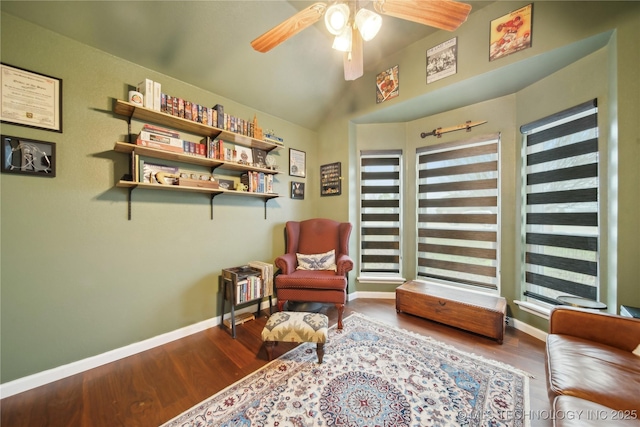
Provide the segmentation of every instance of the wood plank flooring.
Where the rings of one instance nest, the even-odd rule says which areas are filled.
[[[58,381],[5,399],[0,401],[0,426],[5,427],[114,427],[118,426],[137,427],[158,426],[268,363],[260,335],[267,318],[263,317],[238,326],[236,340],[232,339],[226,330],[216,327],[127,358]],[[347,303],[345,317],[352,312],[358,312],[387,323],[443,341],[462,350],[507,363],[530,373],[536,378],[530,379],[531,427],[549,427],[553,423],[548,418],[550,406],[547,394],[544,364],[544,343],[520,331],[508,327],[503,346],[489,339],[410,315],[396,313],[394,300],[359,299]],[[274,348],[274,358],[293,348],[295,344],[282,343]],[[327,306],[325,311],[333,325],[337,322],[337,313],[334,307]]]

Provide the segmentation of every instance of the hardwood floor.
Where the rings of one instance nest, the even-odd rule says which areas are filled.
[[[237,339],[232,339],[227,331],[216,327],[83,373],[1,400],[1,412],[0,425],[4,427],[73,427],[158,426],[266,364],[267,362],[260,335],[266,320],[265,316],[237,327]],[[503,346],[489,339],[442,325],[410,315],[396,313],[394,300],[358,299],[347,304],[344,317],[355,311],[393,325],[443,341],[462,350],[507,363],[535,376],[530,381],[530,418],[532,427],[547,427],[553,424],[548,418],[550,406],[547,394],[544,365],[544,343],[518,330],[508,327]],[[282,343],[274,348],[274,358],[294,347],[294,344]],[[337,323],[337,313],[334,307],[326,307],[331,324]]]

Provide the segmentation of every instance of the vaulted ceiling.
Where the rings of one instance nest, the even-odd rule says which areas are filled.
[[[263,0],[259,1],[20,1],[2,0],[0,4],[3,11],[108,53],[249,106],[311,129],[316,129],[329,109],[352,83],[343,79],[342,53],[331,49],[332,37],[324,27],[322,20],[267,53],[258,53],[251,48],[250,41],[310,4],[310,1]],[[384,17],[381,32],[364,46],[364,71],[374,71],[381,59],[433,33],[433,28],[390,17]],[[472,2],[472,13],[490,2]],[[368,6],[369,1],[360,1],[361,6]]]

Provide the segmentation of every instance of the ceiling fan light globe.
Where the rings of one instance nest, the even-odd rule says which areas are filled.
[[[347,26],[350,13],[349,8],[346,4],[335,4],[326,9],[325,16],[325,25],[328,31],[332,34],[337,36],[341,34]]]
[[[352,48],[352,34],[351,27],[346,27],[342,33],[335,37],[332,47],[333,49],[344,52],[350,52]]]
[[[376,13],[370,10],[366,9],[360,9],[357,13],[355,19],[356,25],[359,30],[362,37],[364,41],[368,41],[372,39],[376,36],[380,29],[382,24],[382,17]]]

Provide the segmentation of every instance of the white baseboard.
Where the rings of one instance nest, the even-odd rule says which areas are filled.
[[[348,295],[348,301],[354,300],[360,298],[383,299],[395,299],[395,292],[375,292],[364,291],[360,292],[355,292]]]
[[[94,368],[143,352],[216,326],[220,324],[220,315],[180,329],[163,334],[94,356],[14,380],[0,385],[0,398],[5,398]],[[255,306],[238,309],[235,313],[254,312]],[[268,302],[262,302],[261,309],[268,309]]]
[[[205,330],[220,324],[220,315],[186,327],[119,348],[94,356],[1,384],[0,385],[0,398],[9,397],[52,382],[104,365],[151,349]],[[349,301],[360,298],[383,299],[395,299],[395,292],[365,292],[355,292],[348,295]],[[544,341],[546,340],[546,333],[516,319],[512,319],[514,328]],[[239,313],[254,311],[253,307],[246,307],[237,311]],[[262,302],[261,309],[268,309],[268,302]]]
[[[546,342],[547,337],[547,333],[539,329],[533,327],[523,322],[516,319],[510,318],[514,328],[519,330],[544,342]]]

